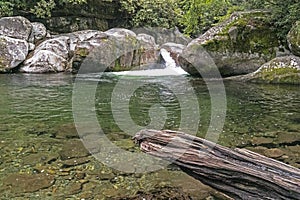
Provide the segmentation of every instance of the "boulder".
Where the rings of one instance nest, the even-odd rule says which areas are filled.
[[[288,44],[290,49],[294,55],[300,56],[300,21],[297,21],[291,29],[288,34],[287,37]]]
[[[275,33],[270,27],[268,20],[270,14],[268,12],[260,11],[250,11],[246,12],[238,12],[234,13],[224,22],[210,29],[205,33],[196,39],[189,43],[180,56],[179,61],[182,68],[192,75],[200,75],[198,71],[192,63],[200,63],[196,61],[203,58],[199,55],[198,51],[202,48],[201,52],[206,51],[217,66],[222,76],[230,76],[250,73],[255,71],[263,64],[274,58],[280,46]],[[205,71],[211,70],[209,66],[199,66],[206,69],[202,69]]]
[[[17,39],[25,40],[27,41],[28,40],[31,33],[32,26],[31,22],[27,19],[23,17],[19,16],[15,16],[17,17],[4,17],[0,19],[0,35],[9,37]]]
[[[286,56],[284,57],[279,57],[274,59],[260,67],[256,72],[248,74],[243,76],[232,77],[229,79],[234,80],[238,80],[251,82],[272,83],[296,84],[300,84],[300,57],[292,56]]]
[[[181,44],[186,45],[191,41],[191,39],[180,32],[177,27],[171,28],[171,29],[156,27],[145,27],[141,28],[136,28],[132,30],[137,34],[145,34],[153,36],[155,38],[155,42],[159,45],[161,45],[168,42]]]
[[[156,62],[158,58],[157,47],[151,36],[142,35],[138,36],[133,32],[129,30],[125,29],[118,28],[114,28],[107,31],[101,34],[95,34],[94,36],[82,41],[78,42],[78,43],[74,52],[75,55],[73,61],[73,68],[78,69],[83,62],[85,72],[113,71],[122,71],[129,70],[137,66],[154,62]],[[86,60],[84,64],[83,61],[88,55],[88,60]]]
[[[24,40],[12,38],[4,36],[0,36],[0,72],[7,72],[16,67],[25,60],[28,53],[28,49],[29,47],[28,43]]]
[[[31,57],[26,60],[20,68],[20,72],[33,73],[37,73],[60,72],[67,71],[70,67],[69,61],[70,61],[69,37],[63,36],[59,37],[53,38],[45,41],[38,45],[32,54]]]
[[[49,50],[41,50],[36,53],[35,52],[34,56],[26,60],[19,70],[20,72],[31,73],[42,73],[59,72],[63,72],[69,69],[69,62],[63,57],[57,54],[56,54]]]
[[[29,38],[29,42],[34,44],[39,41],[44,39],[45,38],[47,34],[47,30],[45,26],[44,25],[44,24],[38,22],[34,22],[30,24],[32,24],[32,30]]]

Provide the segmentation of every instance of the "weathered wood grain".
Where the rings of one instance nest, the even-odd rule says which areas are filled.
[[[235,199],[249,200],[256,199],[282,199],[287,200],[296,199],[300,200],[300,170],[283,163],[244,149],[233,149],[227,148],[197,137],[180,132],[166,130],[162,131],[152,130],[142,130],[136,134],[134,138],[135,142],[139,144],[142,151],[154,156],[169,160],[181,167],[182,170],[204,183],[222,192]]]

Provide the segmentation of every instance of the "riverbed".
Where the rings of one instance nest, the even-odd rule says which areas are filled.
[[[238,82],[224,81],[225,96],[221,92],[215,92],[222,95],[218,99],[226,101],[226,107],[216,111],[220,116],[211,116],[214,108],[211,97],[214,81],[206,82],[202,79],[185,76],[161,76],[157,77],[145,76],[120,76],[108,73],[100,75],[94,74],[83,75],[78,78],[71,74],[0,74],[0,193],[3,199],[118,199],[126,198],[133,199],[138,195],[148,197],[154,194],[162,196],[172,194],[178,199],[204,199],[210,197],[226,199],[222,194],[204,185],[185,174],[177,167],[171,164],[157,171],[146,171],[142,173],[131,173],[112,168],[103,161],[96,158],[87,150],[74,125],[74,93],[74,85],[79,82],[82,88],[97,84],[93,100],[95,107],[89,111],[97,117],[101,131],[107,139],[124,151],[140,153],[138,147],[131,138],[140,127],[163,129],[182,130],[190,131],[200,137],[209,138],[208,133],[213,120],[222,121],[222,113],[226,122],[217,128],[215,138],[219,144],[232,148],[246,148],[294,166],[300,168],[300,88],[296,85],[285,85],[253,84]],[[114,92],[119,91],[126,91],[130,87],[137,87],[130,97]],[[182,129],[182,123],[196,125],[190,128]],[[124,130],[129,121],[134,127]]]

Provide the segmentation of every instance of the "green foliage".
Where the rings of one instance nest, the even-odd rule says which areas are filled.
[[[266,4],[266,8],[272,11],[272,18],[271,16],[272,23],[275,29],[278,30],[278,35],[280,39],[285,40],[288,32],[291,28],[294,23],[298,20],[300,20],[300,1],[298,0],[283,0],[285,1],[279,0],[268,0]]]
[[[227,15],[227,11],[231,3],[227,0],[183,0],[181,4],[182,9],[183,13],[182,18],[178,21],[180,21],[181,25],[185,27],[184,32],[190,35],[196,35],[203,32],[211,27],[211,26],[219,21],[221,16]]]
[[[179,4],[180,0],[120,0],[121,6],[121,10],[126,12],[129,20],[129,24],[134,27],[150,26],[155,27],[164,27],[169,28],[173,27],[178,24],[178,17],[180,13]]]
[[[41,18],[48,17],[50,17],[52,11],[55,7],[59,5],[70,4],[78,4],[87,3],[87,0],[30,0],[32,1],[24,0],[1,0],[0,3],[0,17],[6,16],[10,16],[16,14],[23,13],[29,13]]]
[[[13,4],[11,2],[1,1],[0,2],[0,16],[9,16],[13,14]]]

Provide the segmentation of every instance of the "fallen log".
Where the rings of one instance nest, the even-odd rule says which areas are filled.
[[[182,170],[204,183],[222,192],[235,199],[249,200],[258,199],[282,199],[287,200],[296,199],[300,200],[300,170],[296,168],[253,152],[243,149],[236,148],[232,149],[218,145],[209,141],[187,134],[181,132],[166,130],[162,131],[152,130],[142,130],[136,134],[134,138],[135,142],[140,145],[140,149],[144,152],[148,154],[168,160],[178,165]]]

